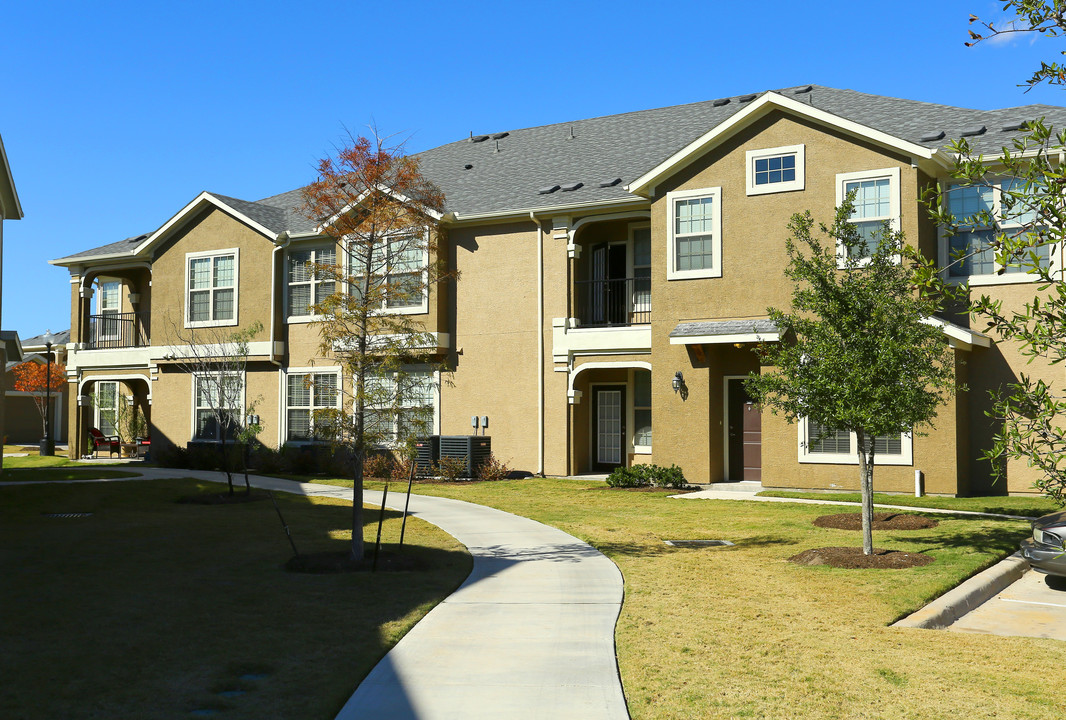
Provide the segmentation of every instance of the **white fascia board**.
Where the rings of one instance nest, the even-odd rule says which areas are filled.
[[[921,146],[773,92],[768,92],[691,143],[651,170],[623,188],[633,194],[642,195],[663,179],[682,169],[741,129],[775,109],[784,110],[842,130],[850,134],[865,138],[883,146],[897,150],[914,158],[933,161],[937,152]]]
[[[13,220],[22,219],[24,215],[16,189],[3,142],[0,136],[0,211],[0,215],[6,220]]]
[[[69,256],[48,261],[49,264],[56,266],[85,265],[85,266],[94,265],[100,261],[119,260],[127,260],[136,256],[132,251],[127,251],[120,253],[113,253],[90,256]]]
[[[969,349],[973,346],[989,347],[992,339],[986,334],[962,328],[935,317],[923,318],[922,323],[939,328],[950,340],[953,347],[958,347],[957,343],[963,345],[962,349]]]
[[[718,344],[773,342],[779,342],[781,338],[780,332],[768,332],[764,333],[746,333],[715,335],[687,336],[670,337],[670,345]]]
[[[277,241],[278,235],[257,222],[254,221],[217,198],[205,191],[199,195],[133,250],[133,255],[138,255],[155,244],[172,230],[180,226],[193,213],[205,204],[210,204],[243,222],[273,241]]]
[[[457,212],[447,213],[442,217],[443,221],[453,225],[480,222],[500,222],[510,220],[528,220],[531,212],[535,215],[555,216],[571,214],[578,212],[595,210],[600,208],[617,210],[621,206],[633,206],[648,210],[649,204],[645,198],[636,197],[597,201],[589,201],[564,205],[544,206],[522,209],[512,209],[480,213],[461,214]]]
[[[348,213],[355,207],[362,203],[363,199],[367,196],[368,192],[364,191],[358,195],[354,201],[347,205],[316,228],[316,233],[322,234],[324,230],[332,225],[337,221],[339,217]],[[382,192],[396,200],[402,204],[410,201],[411,199],[400,193],[396,192],[385,186],[378,186],[378,191]],[[435,211],[430,210],[427,214],[436,221],[440,221],[444,215]]]

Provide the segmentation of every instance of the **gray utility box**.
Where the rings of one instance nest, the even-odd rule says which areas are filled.
[[[491,436],[439,436],[439,455],[442,460],[446,458],[461,460],[464,464],[464,477],[475,477],[479,468],[486,462],[491,454]]]
[[[439,435],[433,435],[427,437],[417,438],[415,442],[416,454],[415,461],[416,475],[421,476],[429,475],[433,473],[440,457],[440,441],[441,439]]]

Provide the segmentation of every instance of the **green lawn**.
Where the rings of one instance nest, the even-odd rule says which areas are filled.
[[[458,586],[472,565],[464,548],[437,528],[409,519],[405,541],[429,571],[308,575],[285,573],[280,567],[292,553],[270,500],[230,506],[177,504],[177,497],[220,486],[190,480],[123,483],[17,485],[0,487],[0,556],[3,566],[0,671],[5,690],[0,695],[0,718],[189,718],[215,709],[217,718],[332,718],[372,665],[423,615]],[[345,549],[350,538],[351,504],[278,494],[278,501],[301,553]],[[384,533],[385,542],[395,542],[400,531],[396,512],[389,514]],[[367,513],[366,539],[373,540],[377,513]],[[51,517],[56,513],[92,513],[87,517]]]
[[[937,562],[911,570],[863,571],[798,566],[786,560],[805,549],[831,545],[861,545],[858,533],[813,527],[812,520],[821,514],[847,511],[840,508],[801,504],[671,499],[664,493],[642,493],[611,489],[592,481],[532,479],[458,486],[419,484],[416,492],[470,500],[541,520],[589,541],[615,561],[625,577],[625,601],[616,632],[621,676],[633,718],[956,718],[961,707],[972,718],[1046,719],[1061,714],[1062,690],[1035,669],[1062,652],[1057,641],[890,628],[889,624],[1014,550],[1029,530],[1027,522],[940,515],[936,530],[875,534],[875,546],[930,553]],[[664,539],[728,539],[737,545],[727,549],[673,549],[662,544]]]
[[[967,498],[959,498],[928,496],[916,497],[909,495],[874,493],[874,503],[919,508],[931,508],[1036,517],[1063,509],[1054,500],[1046,497],[1009,496],[998,496]],[[762,491],[758,495],[769,497],[795,498],[860,503],[861,493],[821,493],[782,491]]]
[[[65,456],[58,455],[54,456],[39,456],[35,453],[24,457],[3,457],[3,468],[6,474],[7,469],[28,468],[65,467],[115,467],[123,465],[123,463],[94,463],[90,464],[74,462]]]

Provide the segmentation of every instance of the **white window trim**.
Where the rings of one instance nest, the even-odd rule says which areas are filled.
[[[99,340],[115,340],[121,337],[120,322],[116,321],[109,324],[103,319],[106,314],[122,314],[122,294],[123,282],[120,278],[106,277],[101,277],[97,279],[98,291],[96,295],[96,314],[99,319],[100,325]],[[116,297],[117,306],[113,308],[104,308],[104,301],[105,295],[104,285],[119,285]],[[110,333],[104,332],[109,328],[114,331]]]
[[[746,151],[745,156],[746,178],[746,195],[757,195],[805,190],[805,144],[794,145]],[[796,158],[796,177],[794,181],[767,184],[763,185],[755,185],[755,160],[788,154],[794,154]]]
[[[626,277],[636,279],[635,272],[635,234],[637,230],[647,229],[650,236],[650,221],[629,224],[627,230],[627,262]],[[631,312],[651,312],[650,274],[649,277],[649,289],[647,307],[642,303],[638,301],[634,284],[634,291],[629,300]],[[653,262],[649,257],[649,270],[653,269]]]
[[[191,442],[202,443],[220,443],[221,439],[212,439],[196,438],[197,422],[197,384],[198,378],[215,374],[204,372],[196,372],[189,375],[191,382],[190,402],[191,406],[191,416],[189,437]],[[240,378],[241,385],[240,402],[239,408],[233,408],[238,414],[240,420],[244,420],[247,404],[247,372],[227,373]]]
[[[631,368],[628,373],[628,387],[627,391],[632,400],[627,403],[627,428],[632,429],[627,431],[629,443],[633,455],[652,455],[652,445],[636,445],[636,434],[637,430],[635,418],[636,408],[636,373],[643,368]],[[654,412],[652,418],[652,440],[654,443]]]
[[[1039,274],[1018,272],[1014,273],[1003,272],[1003,266],[994,262],[994,273],[964,276],[951,275],[948,265],[952,260],[950,252],[950,238],[942,226],[938,230],[938,256],[942,277],[945,282],[957,285],[986,286],[1020,284],[1040,282]],[[993,204],[992,215],[997,221],[992,229],[998,233],[1021,227],[1020,223],[1014,222],[1004,224],[1000,221],[1002,196],[1001,183],[1005,178],[997,178],[992,181]],[[1054,243],[1049,246],[1049,261],[1053,270],[1052,278],[1063,278],[1063,261],[1066,257],[1061,243]],[[947,181],[940,181],[941,196],[946,196],[952,187],[961,185]]]
[[[285,253],[283,307],[286,314],[286,323],[291,324],[302,324],[322,321],[325,317],[317,314],[299,315],[288,315],[288,311],[290,302],[291,284],[288,279],[290,255],[292,251],[302,251],[309,250],[316,253],[314,262],[318,262],[317,251],[330,248],[331,243],[309,245],[302,247],[289,247]],[[317,280],[313,279],[310,281],[312,304],[314,299],[316,285],[330,280]]]
[[[184,288],[183,294],[184,302],[183,314],[185,328],[192,328],[237,326],[239,319],[239,271],[240,267],[239,248],[224,249],[187,253],[185,257]],[[196,321],[190,320],[190,294],[189,279],[191,260],[206,257],[222,257],[220,256],[232,255],[234,259],[233,298],[234,313],[232,320],[218,320]]]
[[[668,192],[666,196],[667,250],[667,280],[677,280],[722,277],[722,219],[721,186],[706,188]],[[676,253],[675,230],[676,224],[675,201],[695,197],[712,197],[714,209],[711,234],[713,239],[712,256],[712,268],[680,271],[676,269]]]
[[[429,310],[429,287],[428,283],[429,253],[429,228],[423,230],[422,267],[422,300],[420,304],[407,307],[395,308],[388,308],[386,298],[383,302],[379,312],[386,314],[406,315],[411,314],[427,314]],[[345,275],[350,278],[352,274],[348,269],[348,261],[350,254],[346,247],[344,251]],[[347,282],[342,292],[347,292]]]
[[[901,227],[901,169],[897,166],[883,169],[842,173],[836,174],[836,206],[840,207],[846,196],[845,187],[847,183],[864,180],[875,180],[887,177],[890,181],[890,210],[888,220],[892,230],[898,232]],[[843,269],[846,265],[847,258],[845,246],[838,242],[837,246],[838,268]],[[864,258],[859,261],[860,267],[869,264],[871,258]],[[894,259],[897,264],[902,261],[898,254]]]
[[[821,464],[858,465],[857,450],[857,440],[854,433],[850,433],[850,445],[852,452],[846,454],[834,453],[812,453],[808,451],[808,420],[805,416],[797,423],[798,431],[798,459],[800,463]],[[874,465],[897,466],[906,466],[913,465],[913,442],[912,433],[902,433],[901,438],[901,455],[875,454]]]
[[[440,435],[441,389],[441,372],[427,363],[403,365],[403,371],[408,373],[432,370],[431,374],[434,394],[431,427],[427,429],[427,434],[434,435]],[[391,418],[391,433],[395,436],[398,432],[398,417],[394,414]],[[380,443],[378,447],[389,449],[397,447],[397,443],[391,442]],[[395,388],[395,373],[391,374],[392,387]],[[377,408],[367,407],[372,410]]]
[[[324,366],[312,367],[291,367],[280,371],[281,377],[279,405],[281,410],[279,445],[291,445],[296,446],[322,444],[322,440],[309,439],[305,440],[288,440],[288,413],[289,409],[288,400],[288,379],[290,375],[331,374],[337,377],[337,389],[336,408],[341,409],[343,400],[343,375],[339,366]],[[312,426],[314,406],[310,408],[312,415]]]
[[[114,432],[118,431],[117,425],[118,421],[117,413],[117,409],[120,402],[120,382],[116,380],[99,380],[95,382],[94,393],[98,399],[100,395],[99,389],[102,384],[111,384],[115,385],[115,404],[114,408],[101,408],[98,403],[93,403],[93,413],[94,427],[101,430],[101,411],[111,410],[115,413],[114,424]]]

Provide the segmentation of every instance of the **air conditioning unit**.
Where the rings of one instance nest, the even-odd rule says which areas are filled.
[[[439,459],[449,458],[459,460],[464,463],[464,476],[469,477],[475,477],[482,464],[486,462],[491,453],[491,436],[440,436],[439,441]]]
[[[439,435],[433,435],[427,437],[417,438],[415,442],[416,453],[415,462],[416,475],[421,476],[431,475],[440,458],[440,441],[441,439]]]

